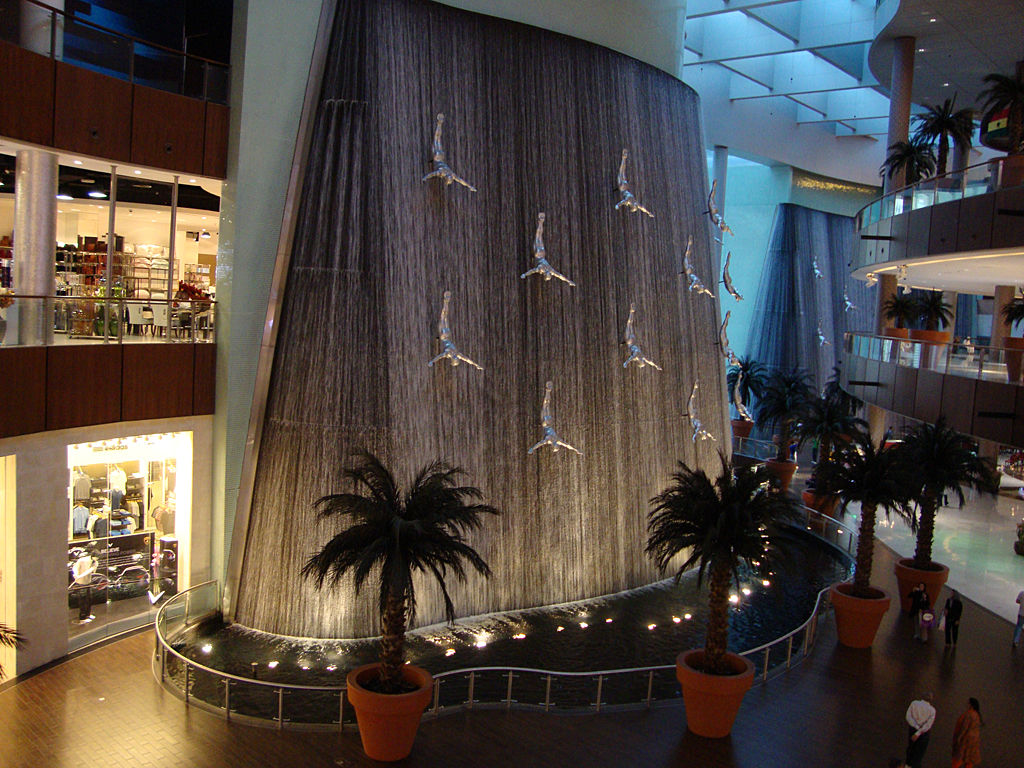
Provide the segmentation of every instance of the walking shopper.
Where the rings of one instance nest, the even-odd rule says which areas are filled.
[[[1019,605],[1017,622],[1013,637],[1013,647],[1018,647],[1022,632],[1024,629],[1024,589],[1017,596],[1016,601]]]
[[[958,718],[953,735],[952,756],[952,768],[977,768],[980,764],[980,729],[982,724],[979,701],[971,696],[967,709]]]
[[[924,583],[920,583],[909,593],[910,601],[910,611],[915,627],[914,638],[923,642],[927,641],[928,629],[934,616],[931,607],[931,600]],[[925,622],[925,615],[931,617]]]
[[[955,647],[958,639],[959,625],[963,609],[963,605],[958,592],[954,589],[951,596],[946,600],[943,611],[943,615],[945,623],[945,645]]]
[[[906,755],[906,763],[908,768],[921,768],[924,755],[927,748],[930,736],[930,731],[934,723],[936,712],[932,704],[933,694],[929,692],[920,699],[911,702],[906,713],[906,719],[908,726],[908,745]]]

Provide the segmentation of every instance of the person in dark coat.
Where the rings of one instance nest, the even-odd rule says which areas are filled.
[[[963,609],[963,605],[958,592],[953,590],[951,596],[946,600],[943,611],[943,615],[945,619],[945,645],[955,647],[958,639],[959,625]]]
[[[909,592],[910,604],[910,614],[914,622],[915,631],[914,636],[915,639],[922,639],[921,612],[931,608],[931,602],[930,597],[927,592],[925,584],[921,582]],[[927,636],[925,629],[925,640]]]

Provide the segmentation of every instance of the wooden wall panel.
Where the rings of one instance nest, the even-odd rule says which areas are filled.
[[[896,372],[899,367],[896,363],[883,362],[879,362],[877,370],[877,379],[879,383],[879,387],[874,387],[877,393],[875,396],[875,404],[887,410],[891,410],[892,406],[895,386]]]
[[[933,206],[931,210],[927,250],[928,254],[943,254],[952,252],[956,249],[959,207],[961,202],[957,200]]]
[[[124,344],[122,376],[122,420],[127,421],[192,415],[194,352],[191,344],[154,343],[150,344]]]
[[[969,433],[1001,443],[1012,444],[1017,391],[1022,388],[1007,383],[990,381],[977,381],[973,412],[973,423]]]
[[[889,258],[893,260],[901,259],[906,257],[907,247],[907,240],[909,228],[909,213],[904,213],[892,217],[891,224],[890,235],[892,239],[889,243]]]
[[[1017,447],[1024,449],[1024,386],[1016,386],[1016,397],[1015,416],[1012,439],[1012,444]]]
[[[121,421],[121,347],[115,344],[107,345],[96,344],[84,346],[56,346],[47,348],[46,409],[46,429],[51,430]]]
[[[54,90],[54,61],[50,58],[21,48],[13,43],[0,40],[0,135],[36,144],[49,145],[53,144]]]
[[[971,433],[973,423],[975,392],[977,381],[974,379],[952,375],[943,376],[941,403],[941,413],[945,415],[950,426],[958,431],[965,433]]]
[[[160,167],[187,173],[203,174],[204,137],[206,124],[204,103],[199,100],[135,84],[132,113],[131,160],[135,163]]]
[[[205,106],[205,123],[203,161],[203,175],[219,178],[226,178],[230,109],[226,106],[207,102]]]
[[[913,413],[909,414],[918,421],[934,422],[941,413],[942,401],[943,374],[928,370],[918,370],[918,382]]]
[[[993,215],[992,238],[992,248],[1014,247],[1024,245],[1024,188],[1009,189],[996,192]]]
[[[131,119],[132,87],[128,82],[100,74],[84,68],[56,62],[56,104],[54,118],[54,147],[119,161],[130,161],[132,133]]]
[[[205,415],[214,413],[215,406],[216,364],[216,344],[194,344],[193,404],[193,415]]]
[[[0,349],[0,370],[5,372],[0,381],[0,438],[41,431],[46,428],[45,414],[46,398],[46,349],[42,347],[10,347]]]
[[[964,198],[960,203],[956,244],[956,251],[970,251],[990,248],[993,224],[993,210],[995,195],[986,194]]]
[[[905,366],[896,366],[893,396],[891,410],[896,413],[909,415],[914,413],[917,384],[917,369]]]
[[[892,245],[892,241],[887,239],[880,239],[875,241],[875,250],[878,261],[886,261],[891,259]],[[892,218],[878,221],[876,233],[880,238],[887,238],[891,236],[892,226]]]
[[[927,255],[929,246],[931,218],[931,208],[921,208],[908,213],[907,234],[907,243],[905,255],[907,259],[922,257]]]

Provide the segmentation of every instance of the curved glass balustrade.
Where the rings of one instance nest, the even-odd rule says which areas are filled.
[[[846,354],[868,359],[951,375],[983,380],[1006,382],[1021,385],[1020,374],[1023,351],[1008,350],[1000,347],[987,347],[961,342],[947,344],[848,332],[845,338]]]

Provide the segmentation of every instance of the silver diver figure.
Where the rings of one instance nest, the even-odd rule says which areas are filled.
[[[727,334],[727,328],[731,315],[731,310],[726,312],[722,323],[720,327],[719,342],[722,352],[729,365],[738,365],[738,360],[730,346]]]
[[[628,156],[628,149],[623,148],[621,156],[621,160],[617,178],[617,185],[622,197],[620,201],[614,206],[617,211],[623,207],[632,212],[640,212],[652,218],[655,216],[640,203],[632,192],[628,181],[625,174],[626,161]]]
[[[453,367],[463,362],[479,370],[484,370],[481,366],[458,351],[453,341],[449,320],[449,307],[451,296],[451,291],[446,290],[443,295],[443,305],[438,326],[438,331],[442,347],[442,352],[427,363],[428,367],[432,367],[437,362],[444,359],[448,359]]]
[[[715,202],[715,197],[717,185],[717,179],[715,179],[712,184],[708,199],[708,207],[705,213],[709,216],[713,224],[723,233],[734,234],[724,220],[723,216],[720,213]],[[719,238],[718,242],[722,242]]]
[[[622,365],[623,369],[635,362],[641,368],[648,366],[662,372],[662,368],[644,355],[637,339],[634,326],[635,304],[631,303],[627,322],[624,335],[624,339],[630,353],[628,358]]]
[[[696,442],[699,437],[702,440],[710,439],[717,442],[716,438],[709,432],[704,429],[701,421],[698,416],[696,406],[696,397],[699,386],[699,380],[695,379],[693,387],[687,405],[687,414],[692,426],[693,430],[691,438],[692,442]]]
[[[742,367],[737,372],[737,377],[733,392],[734,392],[733,403],[742,420],[753,422],[754,420],[749,413],[744,404],[741,391],[742,387],[743,375]]]
[[[823,331],[819,322],[817,326],[816,332],[819,345],[822,347],[826,345],[830,345],[830,343],[827,339]]]
[[[537,218],[537,226],[534,243],[534,267],[521,275],[521,280],[533,274],[543,275],[545,281],[549,281],[553,278],[563,281],[573,288],[576,284],[554,269],[545,258],[545,247],[543,241],[543,230],[546,213],[540,212]]]
[[[464,186],[472,192],[477,192],[476,188],[456,174],[446,161],[446,157],[441,140],[443,123],[445,118],[443,113],[439,113],[436,118],[436,124],[432,148],[433,156],[433,170],[422,178],[423,183],[432,178],[439,178],[448,186],[454,182]]]
[[[543,431],[543,438],[528,449],[528,454],[532,454],[538,449],[546,445],[552,446],[552,452],[558,452],[562,447],[582,456],[581,452],[571,445],[561,440],[558,436],[553,426],[554,420],[553,410],[551,406],[551,400],[554,382],[548,381],[545,386],[545,395],[541,411],[541,420]]]
[[[858,308],[854,305],[848,296],[847,292],[844,290],[843,296],[844,308],[844,312],[847,313]]]
[[[723,269],[723,275],[722,282],[727,292],[737,301],[742,301],[743,297],[738,292],[735,288],[732,281],[729,269],[731,258],[731,251],[729,251],[726,258]]]
[[[822,279],[824,276],[820,269],[815,256],[812,255],[812,268],[813,274],[816,279]]]
[[[688,239],[683,261],[684,273],[688,279],[688,288],[690,292],[696,290],[698,294],[703,293],[714,299],[714,294],[709,290],[694,272],[689,258],[692,253],[692,249],[693,243],[692,236],[688,236]]]

